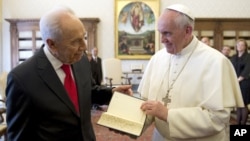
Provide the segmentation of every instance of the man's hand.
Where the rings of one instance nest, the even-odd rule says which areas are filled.
[[[162,120],[165,121],[167,121],[168,111],[168,109],[163,105],[164,104],[158,101],[148,101],[144,102],[141,106],[141,108],[147,115],[151,115],[157,117]]]
[[[240,81],[244,80],[244,77],[240,76],[238,78],[238,82],[242,82]]]
[[[112,89],[112,93],[116,92],[115,91],[127,94],[132,96],[133,94],[133,92],[131,88],[133,86],[129,85],[121,85]]]

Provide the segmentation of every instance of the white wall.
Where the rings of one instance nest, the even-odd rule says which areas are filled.
[[[3,60],[2,62],[3,58],[1,57],[3,57],[2,53],[3,55],[2,48],[2,18],[3,20],[2,15],[2,0],[0,0],[0,73],[2,69],[3,71],[2,67],[3,65],[2,64]]]
[[[6,18],[40,18],[42,14],[43,14],[57,4],[61,4],[66,5],[72,8],[79,17],[96,17],[100,18],[100,22],[98,25],[98,40],[99,54],[103,59],[113,57],[115,56],[114,41],[114,3],[115,0],[20,0],[2,0],[2,16],[0,24],[2,20],[2,38],[0,39],[1,47],[0,51],[1,59],[0,64],[2,66],[2,70],[0,65],[0,72],[10,70],[10,44],[9,23],[3,20]],[[227,17],[240,18],[250,18],[250,0],[237,0],[239,1],[231,0],[168,0],[160,0],[161,6],[161,11],[166,7],[171,4],[176,3],[181,3],[186,5],[191,8],[194,13],[196,17],[207,17],[216,18],[214,17],[223,18]],[[144,64],[144,68],[149,60],[123,60],[123,71],[130,71],[130,64]]]

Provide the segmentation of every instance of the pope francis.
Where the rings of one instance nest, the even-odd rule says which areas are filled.
[[[244,106],[243,103],[236,75],[231,63],[227,58],[218,51],[201,42],[193,35],[194,23],[195,18],[191,12],[185,5],[175,4],[166,8],[159,18],[158,25],[158,30],[161,36],[161,42],[166,47],[160,50],[152,57],[147,66],[138,89],[142,97],[148,100],[142,104],[141,109],[148,115],[145,128],[152,123],[156,124],[152,141],[229,141],[229,123],[231,108]]]

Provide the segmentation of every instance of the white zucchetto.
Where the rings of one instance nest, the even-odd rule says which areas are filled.
[[[188,7],[185,6],[181,4],[175,4],[171,5],[165,9],[169,9],[177,11],[184,14],[193,20],[195,19],[193,14]]]

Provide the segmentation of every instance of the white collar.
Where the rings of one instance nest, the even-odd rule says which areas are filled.
[[[51,54],[51,53],[46,45],[45,45],[43,49],[46,56],[51,64],[55,70],[60,69],[63,63]]]

